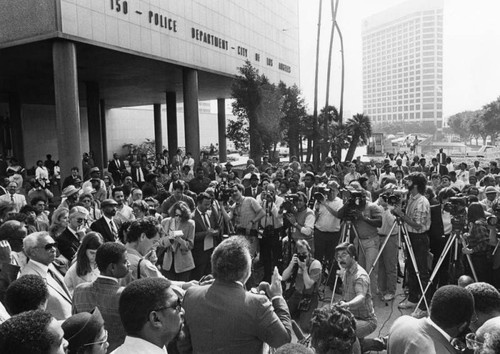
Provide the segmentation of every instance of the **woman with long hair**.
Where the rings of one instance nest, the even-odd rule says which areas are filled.
[[[162,266],[162,271],[166,277],[172,280],[185,281],[189,281],[190,271],[195,268],[193,257],[191,251],[194,244],[195,224],[191,217],[191,213],[189,207],[185,202],[179,201],[172,206],[169,211],[170,217],[163,220],[161,224],[162,229],[165,235],[160,241],[161,246],[166,247],[164,259]]]
[[[52,216],[51,220],[51,224],[49,228],[49,233],[51,237],[55,239],[67,228],[69,220],[69,209],[65,208],[60,208],[55,210]]]
[[[469,255],[474,269],[477,276],[477,281],[490,283],[492,270],[492,266],[490,257],[491,253],[490,238],[490,230],[487,223],[483,207],[480,203],[475,202],[468,205],[467,218],[469,225],[469,233],[464,234],[467,243],[462,250],[465,255]],[[473,275],[472,269],[468,269],[468,275]],[[469,262],[466,263],[470,267]],[[493,231],[496,232],[495,228]]]
[[[104,240],[100,234],[92,231],[86,234],[83,238],[80,246],[75,257],[76,261],[71,266],[64,277],[64,281],[71,293],[73,293],[75,287],[79,284],[96,280],[100,273],[95,260],[97,250],[104,242]]]

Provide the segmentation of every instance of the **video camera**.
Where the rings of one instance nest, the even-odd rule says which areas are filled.
[[[229,184],[227,181],[223,180],[215,187],[214,191],[215,199],[216,199],[220,202],[225,203],[227,203],[231,197],[233,193],[233,184]]]
[[[284,202],[283,202],[281,207],[283,211],[283,213],[287,214],[290,213],[294,214],[297,212],[297,208],[295,204],[298,200],[299,196],[296,194],[288,194],[284,195]]]
[[[317,202],[321,202],[328,198],[327,197],[331,190],[331,189],[325,186],[319,186],[317,189],[317,193],[316,191],[313,195],[313,197]]]
[[[450,197],[449,202],[445,203],[443,207],[444,211],[446,211],[450,213],[452,217],[451,222],[453,229],[458,230],[463,230],[467,225],[467,207],[469,203],[469,199],[468,196],[460,195],[460,194],[454,197]]]
[[[348,221],[352,221],[355,219],[355,215],[357,210],[361,210],[365,207],[366,203],[366,197],[362,191],[354,190],[343,189],[344,205],[339,211],[340,213],[340,218]]]
[[[388,191],[380,195],[381,198],[390,206],[402,206],[406,201],[406,193],[408,193],[404,190],[396,190],[392,191]]]

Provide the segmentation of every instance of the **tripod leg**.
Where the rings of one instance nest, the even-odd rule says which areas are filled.
[[[443,250],[440,256],[425,288],[422,296],[419,300],[416,307],[417,308],[419,307],[421,302],[431,285],[441,266],[443,262],[451,248],[457,236],[456,234],[453,234],[447,241]]]
[[[473,265],[472,260],[469,254],[465,254],[467,259],[473,275],[475,282],[478,282],[477,273],[476,275],[475,269]],[[461,234],[459,236],[463,247],[465,248],[468,246],[465,240]]]
[[[424,289],[421,281],[420,274],[415,256],[413,250],[413,246],[412,246],[410,238],[405,226],[401,225],[403,235],[405,239],[410,257],[413,265],[417,280],[419,284],[422,295],[426,308],[426,309],[429,313],[429,306],[427,300],[424,295]]]
[[[335,293],[339,277],[339,275],[336,275],[336,276],[333,289],[331,298],[330,307],[334,306],[333,305]]]
[[[391,229],[387,235],[385,240],[384,241],[384,242],[380,248],[379,252],[376,257],[372,266],[369,272],[368,271],[368,276],[370,276],[380,258],[385,247],[388,242],[391,235],[395,227],[397,222],[395,220],[391,228]]]

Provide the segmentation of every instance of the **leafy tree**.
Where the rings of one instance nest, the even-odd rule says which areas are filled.
[[[468,125],[467,120],[472,117],[474,117],[477,113],[477,111],[466,111],[455,114],[449,117],[448,122],[449,126],[455,134],[459,135],[461,139],[465,140],[469,138],[471,134],[469,128],[468,130]]]
[[[285,83],[280,82],[279,87],[282,93],[284,99],[282,109],[284,115],[281,121],[280,129],[283,133],[282,140],[288,143],[290,156],[300,156],[299,148],[300,140],[300,135],[303,135],[300,129],[300,123],[307,116],[305,102],[301,95],[300,89],[295,85],[287,87]]]
[[[242,151],[248,151],[249,145],[249,131],[248,122],[243,118],[239,117],[235,120],[231,120],[228,122],[226,135],[229,140],[233,142],[235,149]]]
[[[330,129],[332,124],[335,123],[335,124],[339,122],[339,115],[338,110],[334,106],[328,105],[321,110],[318,118],[319,128],[319,134],[321,146],[321,161],[324,161],[328,155],[332,141],[331,142],[332,134],[332,129]]]
[[[355,151],[358,146],[366,145],[372,133],[371,122],[370,118],[366,115],[362,114],[356,114],[346,122],[346,128],[350,136],[351,136],[349,148],[346,157],[345,161],[350,161],[353,159]]]
[[[487,144],[486,143],[487,136],[491,134],[486,130],[484,122],[482,118],[482,112],[477,110],[475,114],[467,118],[465,124],[470,133],[472,137],[475,137],[477,146],[477,141],[480,136],[483,140],[483,144]]]
[[[276,86],[270,83],[268,79],[263,75],[259,75],[258,70],[253,67],[249,61],[246,61],[243,67],[238,68],[239,76],[237,76],[232,85],[232,96],[235,100],[233,103],[233,114],[237,116],[240,122],[228,127],[228,137],[236,144],[232,137],[242,137],[233,130],[237,127],[244,128],[247,121],[248,125],[248,130],[250,149],[250,158],[254,159],[256,164],[260,166],[262,154],[266,144],[269,149],[271,144],[275,144],[279,139],[279,121],[281,118],[281,113],[282,99]]]
[[[489,136],[490,134],[493,142],[497,134],[500,133],[500,97],[494,101],[484,106],[483,107],[481,118],[483,120],[485,133],[487,131]]]

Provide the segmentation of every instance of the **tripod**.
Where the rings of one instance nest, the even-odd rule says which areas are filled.
[[[422,294],[419,305],[423,297],[427,311],[429,311],[429,308],[427,300],[425,297],[425,291],[422,284],[416,260],[413,249],[408,232],[404,223],[400,217],[396,215],[396,220],[394,221],[392,226],[383,243],[368,274],[370,276],[378,262],[384,249],[388,242],[397,224],[399,227],[398,235],[399,239],[403,238],[405,242],[407,249],[409,255],[414,268],[415,272]],[[429,285],[427,284],[426,291]]]
[[[423,297],[428,290],[437,274],[446,256],[454,246],[456,255],[458,252],[458,243],[460,239],[463,247],[467,246],[466,242],[463,236],[463,227],[456,227],[453,224],[452,234],[447,241],[443,250],[429,279],[429,281],[424,291]],[[476,283],[478,280],[471,258],[469,254],[466,255],[474,279]],[[416,307],[420,305],[422,299],[420,299]]]

